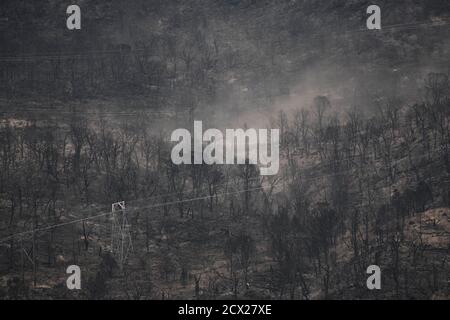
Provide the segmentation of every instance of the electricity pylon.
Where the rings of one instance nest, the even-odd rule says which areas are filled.
[[[132,240],[130,230],[130,225],[128,222],[127,214],[125,208],[125,201],[114,203],[112,205],[112,218],[111,241],[111,251],[119,265],[121,271],[128,256],[130,249],[132,249]]]

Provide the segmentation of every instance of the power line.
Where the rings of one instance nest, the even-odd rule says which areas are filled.
[[[140,207],[129,209],[129,211],[134,211],[143,209],[156,208],[177,204],[191,202],[208,199],[220,196],[235,194],[260,190],[264,189],[264,186],[257,187],[241,190],[230,192],[226,192],[213,195],[206,196],[202,196],[193,198],[160,203],[147,206]],[[107,216],[112,214],[112,212],[106,212],[101,214],[89,217],[79,219],[46,227],[41,228],[19,233],[14,234],[4,238],[0,239],[0,243],[4,242],[13,238],[17,236],[21,236],[27,234],[33,234],[37,232],[46,231],[59,227],[94,219]],[[317,175],[305,178],[299,179],[303,182],[306,181],[310,181],[324,178],[334,176],[345,174],[353,169],[350,169],[345,171],[331,174],[323,175]],[[282,180],[279,180],[269,186],[273,187],[279,184]],[[163,197],[171,194],[165,194],[163,195],[159,195],[154,197]],[[259,177],[255,177],[248,180],[260,179]],[[145,199],[141,200],[136,200],[131,202],[141,201],[145,201]],[[313,169],[314,167],[318,167],[318,165],[308,168],[309,169]],[[180,194],[178,193],[171,193],[174,194]]]
[[[132,208],[128,211],[135,211],[145,209],[158,208],[171,205],[185,203],[193,202],[201,200],[204,200],[221,196],[237,194],[262,190],[266,187],[273,187],[278,185],[282,180],[279,180],[268,186],[263,186],[235,191],[231,192],[225,192],[213,195],[194,197],[194,198],[179,200],[168,202],[164,202],[146,206]],[[78,219],[70,221],[36,229],[18,233],[10,235],[10,236],[0,239],[0,244],[19,236],[20,238],[24,235],[30,234],[34,234],[38,232],[46,231],[64,226],[108,216],[113,214],[113,212],[106,212],[97,215]],[[317,175],[310,177],[300,179],[302,182],[315,180],[333,176],[337,176],[345,174],[348,172],[353,171],[353,169],[343,171],[326,175]],[[363,207],[363,205],[353,206],[356,207]],[[399,162],[405,159],[400,159],[396,161]],[[379,187],[375,189],[381,189]],[[252,178],[251,180],[256,178]]]
[[[64,58],[92,58],[93,56],[110,55],[120,54],[125,55],[130,55],[148,52],[148,49],[142,49],[136,48],[134,49],[98,50],[87,51],[83,52],[50,52],[34,54],[26,54],[11,56],[0,56],[0,62],[19,62],[41,58],[50,60],[54,59],[58,60]],[[395,24],[383,26],[380,30],[369,30],[365,28],[350,30],[343,30],[339,32],[335,32],[327,33],[327,35],[331,35],[336,36],[336,35],[345,36],[349,34],[365,32],[382,32],[385,30],[405,29],[410,30],[417,29],[423,27],[441,27],[450,24],[450,17],[443,17],[440,21],[436,22],[425,21],[399,24]],[[325,34],[317,32],[306,35],[311,38],[320,37]],[[281,16],[288,16],[291,13],[287,13]]]
[[[89,116],[100,116],[98,117],[105,116],[134,116],[151,115],[155,115],[168,116],[172,115],[171,112],[165,111],[146,111],[138,112],[140,111],[134,112],[117,112],[111,111],[103,112],[81,111],[70,111],[50,109],[19,109],[15,110],[0,110],[0,114],[9,114],[32,113],[47,113],[44,115],[48,116],[54,114],[68,115],[81,114]],[[189,111],[181,111],[176,113],[180,114],[186,113]]]
[[[204,196],[181,200],[161,203],[146,206],[127,209],[129,211],[135,211],[145,209],[158,208],[171,205],[192,202],[208,199],[220,196],[230,195],[256,191],[264,189],[264,185],[260,187],[252,188],[230,192],[221,193],[210,196]],[[106,212],[97,215],[70,221],[49,226],[35,229],[10,235],[10,236],[0,239],[0,243],[7,241],[19,236],[23,236],[29,234],[34,234],[38,232],[46,231],[64,226],[95,219],[111,215],[114,212]]]
[[[164,197],[168,197],[178,195],[183,195],[191,192],[204,190],[206,188],[211,186],[209,185],[204,185],[198,189],[197,190],[193,188],[189,190],[177,192],[173,192],[161,194],[145,198],[129,200],[127,200],[127,204],[137,205],[141,202],[151,201],[151,200]],[[87,213],[93,210],[93,208],[84,208],[80,210],[69,210],[67,211],[68,213],[75,212],[79,214],[86,213]],[[233,187],[232,183],[228,182],[224,183],[212,185],[212,187],[217,188],[223,186],[229,186]],[[254,177],[252,178],[246,180],[248,181],[252,181],[261,179],[261,177]],[[103,208],[98,208],[98,210],[101,210],[106,209],[106,206],[101,207]]]

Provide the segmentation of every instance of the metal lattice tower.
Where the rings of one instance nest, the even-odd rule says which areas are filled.
[[[132,248],[132,241],[130,229],[130,226],[125,208],[125,201],[114,203],[112,205],[112,218],[111,241],[111,251],[119,265],[121,271],[125,262],[128,257],[129,252]]]

